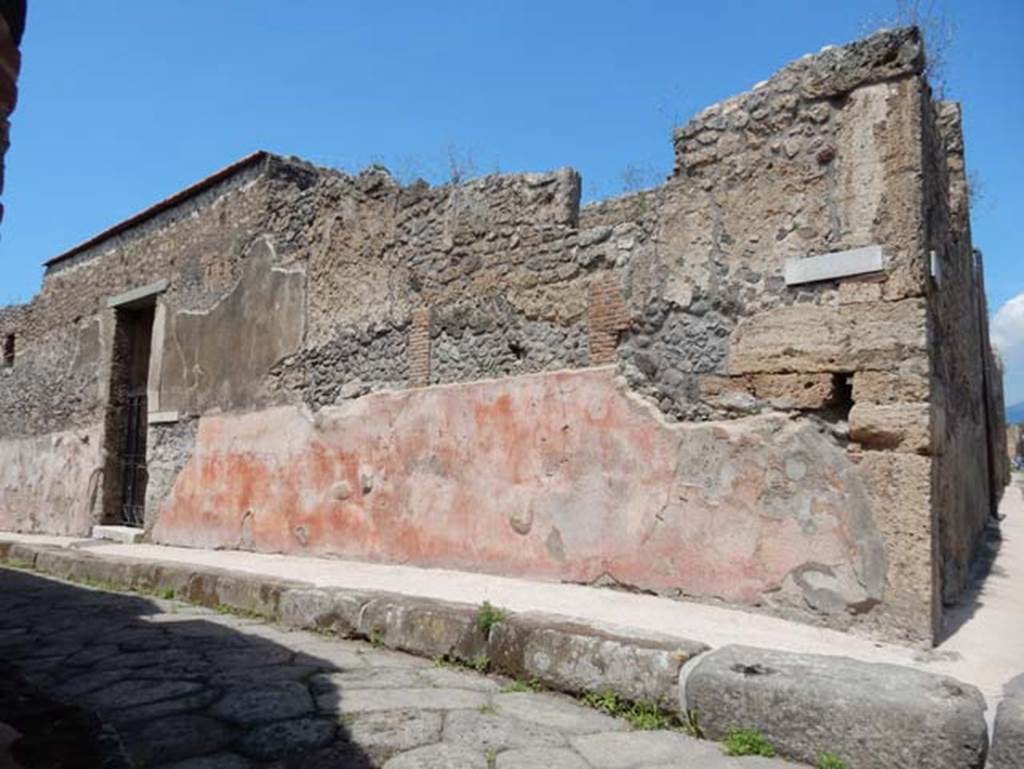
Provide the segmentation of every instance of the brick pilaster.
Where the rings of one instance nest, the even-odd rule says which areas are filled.
[[[590,285],[589,308],[589,348],[591,365],[601,365],[615,362],[619,334],[629,327],[630,318],[615,275],[608,271],[595,277]]]
[[[413,311],[408,341],[408,378],[410,387],[421,387],[430,384],[430,320],[431,314],[429,308],[420,308]]]

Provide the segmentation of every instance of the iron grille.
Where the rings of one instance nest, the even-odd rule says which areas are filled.
[[[122,475],[121,518],[124,525],[140,527],[144,525],[144,511],[145,491],[148,474],[146,463],[146,427],[147,403],[145,393],[127,396],[124,449],[122,456]]]

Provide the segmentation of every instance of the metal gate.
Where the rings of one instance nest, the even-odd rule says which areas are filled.
[[[121,518],[124,525],[140,527],[144,525],[144,508],[146,483],[148,479],[146,460],[147,403],[145,394],[127,395],[125,422],[125,432],[121,462],[122,477]]]

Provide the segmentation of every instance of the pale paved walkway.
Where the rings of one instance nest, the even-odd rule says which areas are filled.
[[[91,552],[168,562],[198,564],[309,582],[318,586],[390,591],[476,605],[485,600],[516,612],[538,611],[574,618],[629,634],[667,634],[702,641],[714,647],[735,643],[801,652],[843,655],[866,661],[897,663],[950,675],[980,687],[990,704],[990,719],[1005,683],[1024,669],[1024,497],[1019,476],[1006,491],[1003,504],[1002,542],[993,568],[973,601],[949,616],[950,626],[960,626],[934,650],[925,652],[757,614],[700,604],[576,585],[539,582],[472,573],[328,559],[228,551],[211,551],[149,545],[131,545],[88,542]],[[2,538],[68,546],[77,541],[70,538],[6,534]]]
[[[48,696],[95,713],[117,734],[101,752],[107,766],[170,769],[518,769],[784,769],[798,766],[776,759],[726,757],[717,744],[693,739],[675,731],[632,731],[626,723],[553,693],[525,691],[508,681],[435,665],[427,660],[355,642],[282,629],[261,621],[225,616],[189,604],[97,590],[0,567],[0,658]],[[10,712],[21,729],[33,729],[39,714],[21,712],[14,702]],[[117,761],[119,739],[131,762]]]

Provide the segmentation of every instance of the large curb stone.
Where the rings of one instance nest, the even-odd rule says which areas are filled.
[[[826,751],[837,754],[852,769],[891,769],[898,766],[919,769],[981,769],[985,763],[987,740],[983,697],[976,688],[951,678],[893,665],[866,663],[843,657],[782,652],[741,646],[728,646],[700,657],[680,677],[682,707],[696,710],[707,737],[721,741],[732,728],[757,727],[782,755],[812,764]]]
[[[495,668],[520,679],[536,679],[549,687],[572,693],[609,690],[629,699],[651,701],[674,710],[677,705],[677,680],[683,662],[709,649],[705,644],[689,640],[665,637],[625,637],[538,613],[525,613],[512,616],[492,627],[487,653]]]
[[[388,647],[433,658],[446,657],[469,660],[485,653],[487,640],[479,625],[477,609],[468,605],[454,604],[422,598],[397,595],[386,595],[373,598],[364,605],[360,613],[357,632],[359,636],[381,642]]]
[[[1004,689],[1004,698],[998,707],[996,714],[991,751],[989,759],[989,769],[1024,769],[1024,673],[1013,679]]]
[[[290,627],[325,632],[332,632],[342,637],[353,637],[358,633],[359,621],[363,606],[367,604],[371,598],[371,594],[339,590],[302,587],[287,590],[280,597],[279,609],[281,623]]]

